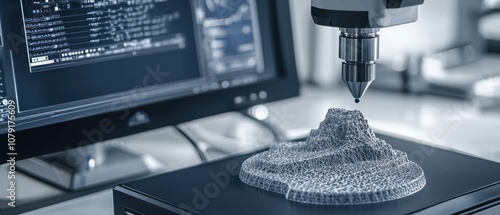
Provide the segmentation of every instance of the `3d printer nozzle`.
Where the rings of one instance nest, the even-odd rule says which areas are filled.
[[[377,28],[341,28],[339,52],[339,57],[344,60],[342,68],[342,77],[344,82],[357,102],[361,98],[375,78],[375,62],[379,57],[379,37],[377,33],[380,30]]]

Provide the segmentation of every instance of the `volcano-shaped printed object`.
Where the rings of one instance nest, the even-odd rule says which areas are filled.
[[[369,126],[362,113],[356,110],[352,111],[341,109],[330,109],[327,114],[325,119],[320,125],[319,129],[311,131],[309,136],[305,142],[284,142],[272,144],[268,151],[252,156],[243,163],[239,177],[246,184],[270,191],[285,194],[286,199],[303,203],[333,205],[350,205],[375,203],[393,200],[405,197],[415,193],[422,189],[426,183],[424,173],[421,167],[409,160],[406,153],[394,149],[383,140],[377,138]]]

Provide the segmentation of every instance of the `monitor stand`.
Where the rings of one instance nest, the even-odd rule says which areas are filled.
[[[148,157],[133,153],[124,148],[102,144],[97,144],[79,148],[73,149],[63,152],[38,157],[20,161],[15,166],[22,172],[60,188],[67,190],[79,190],[97,186],[110,184],[151,174],[154,165]]]

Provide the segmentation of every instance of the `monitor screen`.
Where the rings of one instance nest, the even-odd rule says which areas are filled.
[[[109,139],[195,118],[245,107],[256,103],[288,97],[297,94],[297,90],[290,90],[289,95],[270,98],[271,90],[254,88],[263,83],[270,83],[274,80],[297,80],[288,71],[284,71],[283,48],[278,44],[281,36],[277,34],[276,2],[258,0],[10,0],[0,2],[0,98],[1,102],[0,133],[3,137],[8,133],[9,109],[15,108],[15,130],[20,140],[52,142],[50,146],[56,145],[55,141],[65,141],[64,145],[76,146],[73,142],[81,142],[77,137],[67,137],[67,131],[92,129],[92,124],[98,127],[103,118],[110,118],[116,129],[98,140]],[[177,113],[192,117],[183,117],[173,120],[163,119],[164,123],[154,123],[154,118],[176,115]],[[196,106],[207,104],[207,111]],[[64,150],[63,146],[55,149],[46,152]],[[47,143],[24,143],[33,146]],[[113,117],[122,121],[113,122]],[[294,65],[287,70],[294,70]],[[97,142],[92,140],[85,143]]]

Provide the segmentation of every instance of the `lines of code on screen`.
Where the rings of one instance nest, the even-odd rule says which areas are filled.
[[[25,29],[31,72],[39,72],[52,69],[129,57],[183,49],[186,47],[186,39],[182,32],[175,32],[175,25],[183,25],[182,18],[187,14],[182,14],[178,11],[171,11],[167,13],[161,9],[172,3],[167,0],[38,0],[22,0]]]

